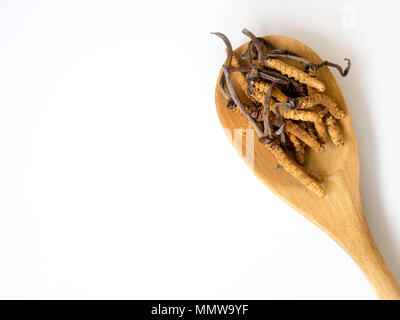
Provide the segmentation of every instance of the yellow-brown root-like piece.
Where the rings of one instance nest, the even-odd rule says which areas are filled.
[[[294,147],[295,151],[295,157],[297,162],[303,165],[305,162],[305,150],[303,142],[294,135],[293,134],[289,134],[289,138]]]
[[[283,118],[295,120],[308,121],[310,121],[314,123],[317,122],[322,122],[322,117],[317,113],[312,111],[300,110],[294,110],[296,109],[290,110],[286,109],[279,107],[278,106],[279,111]],[[271,106],[271,111],[275,111],[272,103]]]
[[[238,83],[241,89],[245,92],[247,91],[248,84],[245,76],[242,72],[233,72],[232,74],[235,79]],[[241,67],[240,63],[240,59],[237,57],[235,53],[234,53],[232,57],[231,66],[235,68],[237,68]]]
[[[328,109],[325,107],[321,105],[319,105],[315,107],[311,110],[314,111],[316,113],[322,118],[328,113]]]
[[[324,144],[328,142],[328,136],[325,125],[322,118],[320,117],[317,119],[319,120],[313,121],[318,138],[321,142],[322,143]]]
[[[312,136],[305,130],[290,120],[285,120],[285,132],[294,135],[315,151],[320,153],[325,151],[325,149],[323,145],[318,141],[316,136]],[[275,117],[272,117],[272,122],[273,120],[274,125],[279,126],[279,125]]]
[[[326,94],[320,93],[315,93],[313,94],[305,97],[301,97],[296,99],[299,109],[309,109],[319,104],[326,106],[329,112],[337,119],[343,119],[346,115],[344,111],[338,108],[337,104],[328,96]]]
[[[266,93],[270,87],[270,84],[264,82],[258,81],[256,81],[253,85],[253,93],[257,96],[255,100],[262,104],[265,99],[265,97]],[[288,98],[279,88],[275,87],[274,87],[271,93],[272,97],[276,99],[277,101],[282,102],[287,102]]]
[[[311,111],[301,110],[286,110],[282,108],[278,108],[282,116],[287,119],[306,121],[310,121],[313,122],[317,133],[318,139],[319,139],[321,143],[325,144],[328,140],[328,135],[326,131],[325,125],[321,116],[317,113]],[[272,111],[274,111],[274,108],[272,108]]]
[[[344,141],[338,124],[336,119],[332,116],[328,115],[325,119],[327,130],[332,141],[336,146],[341,147],[344,145]]]
[[[313,123],[311,122],[306,122],[306,126],[308,134],[314,138],[317,139],[317,134]]]
[[[313,78],[317,78],[317,73],[316,68],[310,68],[307,72],[308,75]],[[308,96],[309,96],[317,92],[318,90],[315,89],[309,86],[307,86],[307,90]]]
[[[324,91],[325,87],[323,83],[315,78],[312,77],[306,73],[290,65],[289,65],[282,61],[277,59],[270,59],[265,60],[265,65],[269,68],[274,69],[279,71],[283,74],[293,78],[298,81],[318,90],[319,91]]]
[[[305,130],[307,129],[307,125],[306,124],[307,122],[302,121],[297,123],[299,126],[301,128]]]
[[[324,182],[324,178],[315,172],[308,168],[304,166],[305,167],[303,167],[305,171],[306,171],[309,176],[310,176],[319,183],[320,183]]]
[[[274,139],[273,141],[268,144],[266,144],[268,148],[275,157],[282,168],[289,173],[316,195],[321,198],[325,195],[325,191],[319,184],[319,183],[307,174],[303,167],[291,159],[289,157]]]

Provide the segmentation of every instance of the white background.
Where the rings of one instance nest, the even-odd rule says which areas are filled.
[[[400,278],[399,127],[399,84],[398,39],[400,2],[395,1],[98,1],[0,1],[0,298],[113,298],[330,299],[375,299],[375,295],[355,263],[325,234],[281,201],[254,177],[229,143],[215,113],[214,90],[217,74],[225,56],[223,42],[208,32],[221,31],[230,37],[235,47],[248,40],[240,31],[246,26],[258,35],[283,34],[303,41],[325,58],[343,64],[344,56],[352,59],[353,67],[348,77],[338,80],[351,111],[359,144],[362,190],[367,217],[376,240],[394,273]]]

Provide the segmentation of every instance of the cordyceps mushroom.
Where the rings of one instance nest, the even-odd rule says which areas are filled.
[[[290,158],[273,136],[271,126],[269,121],[269,117],[271,94],[273,90],[275,83],[272,83],[267,91],[265,98],[266,107],[263,108],[263,131],[258,124],[249,113],[244,105],[239,99],[233,87],[231,80],[229,69],[232,59],[232,47],[227,37],[219,33],[213,33],[222,38],[227,46],[227,59],[223,67],[224,80],[222,84],[223,86],[225,82],[228,88],[228,93],[223,88],[221,89],[228,101],[232,99],[237,108],[238,107],[242,114],[244,116],[254,129],[259,137],[259,141],[263,142],[275,157],[278,163],[283,169],[289,173],[305,186],[319,197],[324,197],[325,192],[318,182],[311,177],[303,167]]]
[[[226,58],[219,84],[220,90],[225,99],[229,110],[238,109],[258,135],[260,142],[264,143],[273,155],[281,167],[319,197],[324,195],[323,189],[320,185],[323,179],[306,166],[305,154],[308,148],[317,152],[323,152],[330,136],[334,146],[342,146],[344,142],[337,121],[345,117],[345,113],[338,105],[325,91],[325,85],[317,76],[318,69],[327,66],[336,68],[342,76],[346,76],[350,70],[351,62],[347,59],[348,65],[344,71],[339,65],[326,61],[319,63],[315,63],[290,50],[282,48],[277,48],[265,39],[257,37],[247,29],[243,29],[243,33],[248,36],[250,40],[244,52],[240,54],[234,53],[229,39],[223,34],[218,32],[213,33],[224,41],[226,48]],[[235,79],[241,91],[253,104],[244,103],[240,101],[232,83],[231,77]],[[299,69],[281,60],[282,58],[292,60],[304,65],[304,69]],[[288,144],[292,145],[294,149],[294,155],[289,151]]]
[[[220,74],[215,94],[218,117],[224,129],[233,130],[249,125],[257,133],[258,138],[255,142],[252,134],[246,136],[246,160],[257,177],[282,199],[322,229],[346,250],[362,270],[380,299],[400,299],[400,287],[386,264],[371,235],[363,213],[359,180],[359,165],[356,140],[351,118],[342,94],[332,74],[319,68],[334,67],[343,76],[348,75],[351,64],[347,58],[348,65],[344,70],[338,65],[321,59],[312,49],[301,42],[284,36],[267,36],[263,38],[257,37],[247,30],[243,31],[250,37],[250,41],[234,51],[226,37],[220,34],[227,45],[227,58]],[[248,145],[251,153],[249,158],[247,153]]]

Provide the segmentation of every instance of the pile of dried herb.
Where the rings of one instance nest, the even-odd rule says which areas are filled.
[[[233,111],[239,110],[257,133],[260,142],[264,143],[277,160],[279,166],[288,172],[311,191],[319,197],[323,197],[325,192],[321,185],[323,178],[305,166],[305,154],[307,147],[319,153],[325,150],[324,145],[330,139],[337,147],[341,147],[345,144],[337,121],[344,118],[345,114],[329,96],[324,93],[326,86],[318,79],[317,70],[324,66],[335,67],[343,77],[347,75],[350,69],[351,63],[350,59],[345,59],[348,64],[344,71],[339,65],[326,61],[319,64],[309,61],[295,53],[287,50],[275,48],[269,41],[257,37],[245,28],[242,32],[250,38],[247,48],[240,57],[233,52],[229,39],[223,33],[212,33],[219,37],[225,42],[227,49],[227,55],[219,85],[221,92],[227,101],[227,107]],[[238,96],[232,84],[231,77],[235,78],[240,87],[253,103],[248,105],[239,100]],[[296,68],[284,62],[281,58],[294,60],[299,62],[303,65],[303,69]]]

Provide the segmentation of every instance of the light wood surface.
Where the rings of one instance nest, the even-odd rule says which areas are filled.
[[[389,269],[377,247],[368,227],[363,211],[359,180],[359,163],[357,145],[351,118],[346,102],[334,77],[327,67],[323,67],[319,72],[319,76],[326,87],[326,93],[332,97],[347,114],[346,118],[340,121],[345,143],[344,147],[340,149],[334,146],[331,142],[326,145],[326,150],[323,154],[309,150],[307,155],[306,166],[322,174],[325,180],[323,186],[326,191],[326,196],[320,199],[314,195],[282,169],[276,169],[277,165],[276,161],[263,144],[259,142],[255,134],[254,143],[254,174],[267,186],[282,199],[291,206],[328,234],[332,238],[353,258],[365,275],[380,299],[400,299],[400,287]],[[219,118],[223,128],[232,130],[248,127],[244,118],[239,112],[231,111],[226,108],[226,101],[218,89],[215,92],[216,107]],[[310,48],[300,41],[283,36],[265,36],[277,49],[288,49],[314,62],[322,62],[321,58]],[[248,101],[235,82],[233,77],[233,83],[240,99]],[[246,139],[242,139],[242,155],[246,154]],[[245,48],[245,44],[235,51],[241,54]],[[295,66],[298,62],[285,61]]]

